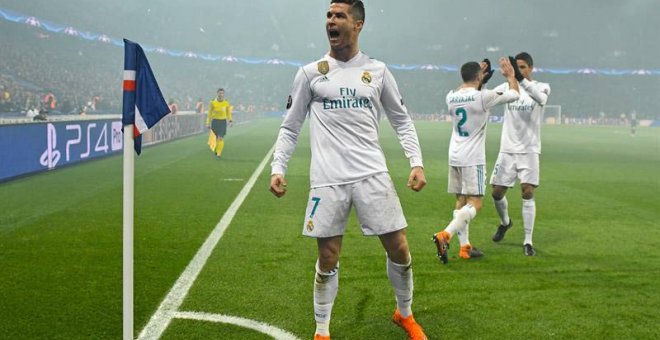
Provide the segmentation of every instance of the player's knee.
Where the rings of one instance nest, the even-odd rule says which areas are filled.
[[[534,198],[534,186],[530,185],[525,185],[523,186],[522,187],[522,198],[528,200]]]
[[[476,200],[471,200],[468,202],[476,211],[476,212],[480,211],[482,207],[482,203],[481,199],[474,199]]]
[[[401,242],[392,246],[387,249],[387,255],[390,259],[392,261],[399,264],[405,264],[409,262],[410,258],[409,248],[406,242]]]
[[[410,256],[408,248],[408,240],[406,237],[406,229],[402,229],[393,232],[378,236],[383,247],[387,253],[387,257],[391,260],[396,263],[407,263],[409,256]]]
[[[329,250],[327,251],[320,251],[318,259],[318,269],[322,272],[328,272],[332,270],[337,267],[339,256],[338,252],[333,251]]]
[[[493,186],[493,190],[491,194],[492,198],[497,201],[498,201],[503,199],[505,195],[505,191],[500,188],[502,187],[497,186]]]

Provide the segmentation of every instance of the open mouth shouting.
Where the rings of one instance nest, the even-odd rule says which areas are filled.
[[[327,31],[328,37],[331,44],[333,43],[337,43],[339,41],[340,33],[338,29],[336,28],[328,28]]]

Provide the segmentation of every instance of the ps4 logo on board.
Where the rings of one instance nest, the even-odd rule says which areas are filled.
[[[57,135],[56,130],[54,125],[49,123],[47,126],[47,148],[42,154],[40,158],[40,164],[47,167],[50,169],[54,168],[60,160],[61,156],[60,152],[56,149],[57,145]]]

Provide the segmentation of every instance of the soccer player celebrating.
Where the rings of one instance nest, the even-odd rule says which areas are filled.
[[[550,85],[532,80],[531,75],[533,71],[533,61],[530,54],[522,52],[514,58],[509,57],[515,69],[515,76],[520,85],[520,96],[518,100],[507,105],[504,112],[504,120],[499,153],[490,181],[493,188],[492,197],[501,222],[492,238],[496,242],[502,241],[507,230],[513,225],[508,213],[508,203],[505,195],[508,189],[514,186],[516,179],[520,179],[522,195],[522,215],[525,235],[523,245],[523,251],[525,256],[534,256],[536,253],[533,247],[532,238],[534,227],[536,211],[536,206],[534,198],[534,190],[539,185],[541,142],[540,131],[544,107],[550,93]],[[505,83],[494,89],[501,92],[511,85]]]
[[[299,69],[295,77],[291,93],[288,99],[286,116],[280,128],[273,157],[270,191],[279,198],[286,193],[285,173],[305,118],[309,114],[311,147],[310,192],[303,227],[303,235],[316,238],[318,249],[314,287],[314,314],[316,322],[315,339],[330,339],[329,327],[333,305],[338,289],[339,257],[345,226],[352,206],[354,205],[364,236],[377,235],[386,251],[386,271],[395,294],[397,307],[392,320],[407,332],[410,339],[426,339],[424,332],[414,318],[411,309],[413,294],[413,275],[406,233],[407,223],[386,165],[378,134],[381,117],[385,114],[397,135],[412,168],[406,185],[415,191],[421,190],[426,184],[423,169],[422,156],[415,128],[404,104],[394,78],[384,63],[370,58],[361,52],[358,46],[358,38],[365,21],[364,4],[359,0],[332,0],[327,14],[326,29],[330,50],[324,57]]]
[[[453,126],[449,149],[448,192],[456,195],[454,217],[444,230],[434,234],[433,239],[437,248],[437,254],[443,264],[448,262],[448,250],[451,237],[458,232],[460,244],[459,257],[468,259],[484,255],[477,249],[472,247],[469,241],[469,222],[475,218],[482,205],[482,198],[485,192],[485,166],[486,162],[485,151],[486,127],[490,108],[496,105],[514,101],[519,98],[518,89],[518,83],[514,76],[514,70],[508,59],[500,58],[499,63],[503,74],[510,85],[510,89],[503,91],[496,91],[485,89],[479,90],[485,82],[489,79],[493,72],[490,68],[490,63],[487,59],[480,64],[476,62],[468,62],[463,64],[460,71],[463,83],[457,90],[450,91],[446,99]]]
[[[217,157],[220,158],[224,147],[224,136],[226,135],[227,127],[227,122],[229,122],[230,126],[233,126],[232,119],[232,106],[224,97],[224,88],[217,89],[217,97],[210,102],[206,126],[212,130],[216,137],[216,143],[215,152]]]

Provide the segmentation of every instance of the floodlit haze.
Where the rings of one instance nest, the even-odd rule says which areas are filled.
[[[431,0],[402,1],[366,0],[366,23],[360,39],[360,47],[368,55],[392,64],[443,64],[459,66],[466,61],[510,55],[523,51],[531,52],[537,67],[564,69],[660,69],[660,48],[657,37],[660,27],[656,17],[660,10],[660,1],[648,0],[616,1],[612,0],[554,1],[502,0],[457,1]],[[328,51],[324,30],[325,16],[329,0],[257,0],[244,1],[178,0],[103,1],[95,0],[1,0],[0,8],[83,30],[105,34],[117,38],[125,37],[143,44],[177,50],[251,58],[274,58],[310,63]],[[274,106],[281,111],[296,68],[290,66],[234,64],[150,55],[154,69],[166,96],[182,100],[186,97],[210,99],[219,86],[227,87],[227,97],[236,101]],[[635,109],[641,116],[658,117],[660,111],[654,98],[660,90],[660,75],[619,76],[537,73],[534,78],[550,83],[553,89],[550,104],[562,105],[564,113],[575,115],[594,115],[603,110],[607,115],[615,115]],[[100,73],[113,67],[121,71],[122,53],[121,48],[105,46],[50,33],[48,38],[27,39],[37,32],[25,25],[0,20],[2,36],[13,44],[33,46],[35,51],[50,48],[69,49],[89,60],[98,59]],[[444,94],[459,82],[458,74],[450,71],[394,71],[410,110],[422,113],[441,112],[444,106]],[[44,43],[46,39],[56,40],[59,47]],[[57,62],[57,58],[49,60],[45,52],[43,63]],[[120,75],[107,71],[108,76],[119,79]],[[496,76],[492,83],[502,82],[503,78]]]

